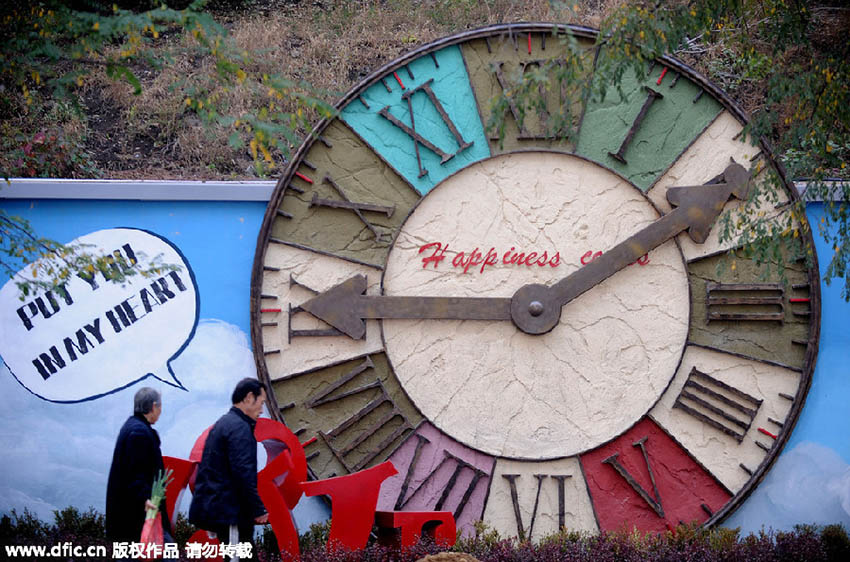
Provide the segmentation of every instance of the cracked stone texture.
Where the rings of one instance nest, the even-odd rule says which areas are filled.
[[[483,123],[488,124],[492,114],[491,107],[493,100],[503,92],[494,71],[494,65],[501,61],[503,77],[511,84],[518,77],[522,64],[539,60],[542,64],[565,59],[569,52],[565,44],[550,33],[531,33],[531,50],[529,54],[527,34],[511,38],[506,36],[490,37],[489,44],[483,39],[476,39],[463,44],[462,49]],[[519,139],[520,129],[511,111],[507,110],[504,115],[505,129],[501,147],[496,133],[488,133],[491,152],[495,154],[530,148],[542,148],[570,152],[574,150],[574,139],[562,137],[556,140],[543,138]],[[562,106],[562,100],[569,100],[570,114],[570,126],[576,129],[583,107],[579,90],[569,91],[567,86],[562,89],[555,79],[554,71],[549,74],[545,97],[548,112],[552,114],[549,125],[556,126],[554,118]],[[547,132],[546,117],[541,118],[536,109],[529,109],[523,123],[530,136],[545,137]],[[589,73],[592,69],[593,56],[586,56],[581,61],[584,73]],[[578,38],[578,43],[585,49],[592,48],[594,42]],[[526,76],[538,71],[539,66],[531,64],[526,69]]]
[[[422,413],[438,427],[459,441],[489,454],[534,460],[571,456],[594,447],[618,435],[648,411],[673,377],[687,336],[689,300],[686,270],[677,246],[671,241],[649,253],[649,265],[627,267],[565,306],[558,326],[547,334],[531,337],[506,321],[384,320],[383,329],[387,352],[402,385]],[[386,295],[490,296],[508,297],[528,282],[551,284],[579,268],[584,252],[608,249],[657,219],[658,213],[638,189],[601,167],[571,155],[527,152],[498,156],[472,166],[451,177],[424,199],[403,227],[389,257],[383,283]],[[485,252],[494,246],[501,256],[513,246],[519,251],[560,252],[560,267],[491,266],[482,273],[452,268],[449,262],[458,251],[470,251],[477,247]],[[437,241],[450,244],[446,260],[436,269],[423,269],[418,248],[423,244]]]
[[[721,173],[729,163],[731,158],[745,167],[752,166],[751,159],[760,154],[760,147],[751,145],[748,138],[735,139],[741,134],[743,127],[732,114],[724,110],[646,194],[659,209],[666,213],[671,209],[666,197],[667,190],[673,186],[696,185],[702,184]],[[720,224],[726,214],[735,223],[740,215],[741,202],[733,197],[727,203],[708,239],[702,244],[695,244],[685,232],[678,236],[686,260],[693,260],[733,248],[742,230],[733,230],[731,239],[721,242],[719,236],[721,231]],[[789,201],[789,196],[785,191],[778,193],[775,201],[761,196],[753,208],[756,213],[763,212],[768,216],[775,216],[775,220],[784,220],[783,216],[775,211],[775,207]],[[756,176],[756,183],[765,182],[765,175],[763,171]]]
[[[312,184],[294,175],[292,184],[303,190],[303,195],[288,189],[278,208],[294,217],[276,216],[270,236],[374,265],[383,266],[395,231],[402,223],[413,206],[421,197],[342,122],[335,120],[321,133],[333,146],[329,148],[317,140],[303,159],[315,166],[315,171],[302,162],[298,169],[299,173],[313,180]],[[336,200],[344,199],[330,184],[322,180],[329,175],[350,201],[396,207],[391,216],[379,212],[363,211],[363,216],[375,226],[382,239],[377,241],[375,235],[352,210],[309,205],[314,193],[321,198]]]
[[[378,504],[378,510],[394,510],[415,454],[420,435],[427,440],[420,450],[419,457],[415,465],[404,496],[404,511],[437,511],[437,505],[459,465],[456,461],[446,457],[447,452],[484,473],[477,482],[473,482],[475,474],[473,468],[465,467],[457,474],[454,484],[439,510],[456,512],[469,488],[474,485],[466,504],[456,518],[457,528],[467,536],[474,534],[474,522],[482,519],[484,507],[495,463],[495,459],[464,446],[445,435],[426,421],[389,458],[399,472],[382,483]]]
[[[594,97],[587,104],[577,145],[577,153],[601,163],[622,174],[643,190],[647,190],[707,127],[721,110],[722,106],[706,92],[697,103],[692,103],[700,90],[698,85],[681,76],[673,88],[669,87],[676,74],[671,68],[666,74],[661,84],[657,84],[663,68],[659,63],[645,82],[638,82],[631,70],[625,73],[620,86],[626,97],[622,99],[616,88],[610,88],[603,102]],[[627,164],[620,163],[607,154],[617,152],[647,98],[644,86],[648,86],[664,96],[653,103],[624,154]]]
[[[785,424],[793,402],[781,397],[779,393],[795,396],[802,377],[798,372],[694,346],[688,346],[675,378],[659,402],[650,413],[651,417],[685,448],[708,470],[733,493],[737,493],[751,477],[738,465],[742,463],[754,471],[766,457],[767,453],[756,445],[756,440],[771,447],[774,442],[772,438],[759,432],[758,428],[765,428],[776,436],[783,430],[767,420],[771,418]],[[693,367],[758,399],[763,400],[751,425],[742,442],[703,422],[673,405]]]
[[[451,46],[434,52],[440,67],[436,67],[430,55],[424,55],[407,65],[413,74],[413,80],[402,67],[396,71],[407,90],[402,90],[391,71],[384,79],[391,93],[380,80],[361,93],[369,108],[356,99],[343,108],[341,118],[413,186],[419,193],[424,194],[449,175],[483,158],[490,156],[490,152],[459,46]],[[402,99],[402,94],[432,79],[433,91],[464,140],[473,143],[442,165],[440,156],[420,144],[419,151],[423,165],[429,172],[420,178],[413,138],[377,112],[389,105],[388,111],[402,122],[411,126],[411,119],[407,101]],[[421,91],[411,97],[415,131],[450,155],[459,150],[456,140],[425,92]]]
[[[649,418],[644,418],[615,440],[581,457],[581,461],[601,531],[614,531],[635,528],[643,532],[664,532],[672,529],[682,522],[705,521],[709,516],[700,505],[704,504],[714,513],[728,502],[730,494],[708,474],[672,439]],[[664,514],[663,519],[609,463],[602,462],[616,453],[617,460],[647,494],[660,503]],[[658,492],[656,497],[647,463],[640,447],[633,445],[646,437],[644,445]]]
[[[764,269],[757,267],[752,260],[743,258],[739,255],[735,257],[735,270],[731,269],[731,259],[725,254],[689,263],[688,268],[691,276],[692,308],[689,342],[716,348],[762,360],[770,361],[801,370],[805,367],[806,345],[793,344],[791,340],[808,341],[810,330],[810,316],[796,316],[794,312],[808,311],[812,306],[808,303],[790,303],[789,298],[799,297],[804,298],[810,295],[807,288],[793,289],[791,285],[808,283],[807,273],[799,262],[787,263],[785,273],[784,322],[768,321],[707,321],[706,300],[706,283],[710,281],[726,283],[783,283],[782,279],[776,268],[772,268],[769,277],[764,277]],[[762,313],[779,311],[778,306],[754,306],[741,305],[712,307],[717,311]],[[749,293],[754,295],[777,294],[771,293]]]
[[[279,268],[281,271],[264,271],[261,294],[278,296],[275,300],[263,299],[261,308],[281,308],[281,313],[262,313],[262,322],[276,321],[278,325],[263,327],[263,348],[265,352],[279,348],[280,353],[265,356],[265,361],[272,380],[294,373],[383,349],[377,321],[368,321],[366,338],[362,340],[353,340],[347,337],[297,337],[288,343],[288,308],[290,304],[295,307],[310,299],[314,295],[307,289],[298,285],[290,286],[290,277],[316,291],[323,291],[359,273],[365,275],[370,283],[367,293],[379,293],[380,270],[340,259],[281,244],[268,244],[264,265]],[[300,312],[293,316],[292,329],[322,329],[330,327],[308,313]]]
[[[519,475],[515,482],[523,527],[528,538],[538,486],[537,474],[548,475],[542,482],[534,525],[530,539],[536,539],[557,532],[559,528],[559,505],[558,492],[560,484],[552,475],[568,475],[564,482],[565,525],[566,529],[597,533],[598,529],[585,482],[581,470],[578,457],[541,462],[524,462],[506,459],[497,459],[485,514],[486,522],[503,536],[518,536],[518,530],[509,481],[502,476],[509,473]]]

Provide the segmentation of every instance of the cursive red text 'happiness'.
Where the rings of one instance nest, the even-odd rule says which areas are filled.
[[[462,251],[455,254],[450,263],[452,267],[462,269],[465,274],[472,268],[480,266],[479,273],[483,273],[486,267],[495,265],[500,262],[506,265],[549,267],[558,267],[561,262],[560,252],[556,252],[551,255],[545,250],[541,253],[533,251],[527,253],[519,251],[514,247],[503,253],[492,247],[485,253],[477,247],[471,251],[467,252]],[[450,247],[439,242],[433,242],[420,246],[419,254],[428,254],[422,258],[423,268],[433,265],[435,269],[446,257],[445,253]]]

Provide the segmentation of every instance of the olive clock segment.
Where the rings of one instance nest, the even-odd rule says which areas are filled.
[[[789,257],[782,275],[755,262],[731,241],[718,239],[720,215],[736,213],[754,185],[777,170],[766,148],[747,143],[744,116],[723,93],[686,66],[670,58],[658,59],[645,79],[626,72],[618,90],[601,101],[579,96],[606,54],[592,29],[548,24],[513,24],[488,27],[448,37],[405,55],[376,71],[341,99],[336,117],[322,122],[294,156],[271,198],[258,239],[252,282],[252,338],[259,375],[268,388],[271,415],[288,425],[304,443],[312,477],[328,478],[392,461],[399,473],[382,485],[379,510],[450,510],[466,534],[480,518],[503,534],[535,539],[564,527],[591,532],[632,527],[660,532],[683,522],[716,523],[733,511],[759,483],[788,438],[805,399],[817,355],[820,311],[816,260]],[[490,102],[522,78],[540,81],[542,103],[533,109]],[[765,221],[782,221],[795,194],[786,188],[777,200],[758,200]],[[504,139],[486,127],[502,111]]]

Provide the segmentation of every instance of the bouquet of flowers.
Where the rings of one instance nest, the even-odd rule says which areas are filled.
[[[161,503],[165,496],[166,489],[171,480],[172,470],[169,469],[164,472],[160,470],[154,481],[152,487],[151,497],[150,501],[155,507],[147,509],[146,516],[141,535],[140,542],[148,545],[148,551],[151,551],[150,544],[159,545],[155,550],[161,553],[164,542],[162,519],[162,515],[159,508]]]

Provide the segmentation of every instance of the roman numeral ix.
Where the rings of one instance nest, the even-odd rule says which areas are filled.
[[[337,426],[328,432],[320,431],[319,435],[337,459],[349,473],[358,471],[368,466],[399,437],[413,427],[388,394],[381,380],[377,378],[353,389],[332,395],[347,383],[367,370],[376,367],[368,355],[362,362],[334,383],[305,401],[305,406],[312,408],[340,402],[374,389],[378,390],[377,396],[365,403],[359,410]],[[378,445],[371,445],[371,450],[364,456],[355,462],[349,459],[357,457],[359,446],[397,418],[400,422]],[[377,419],[365,421],[370,414],[379,410],[387,403],[390,409]]]

